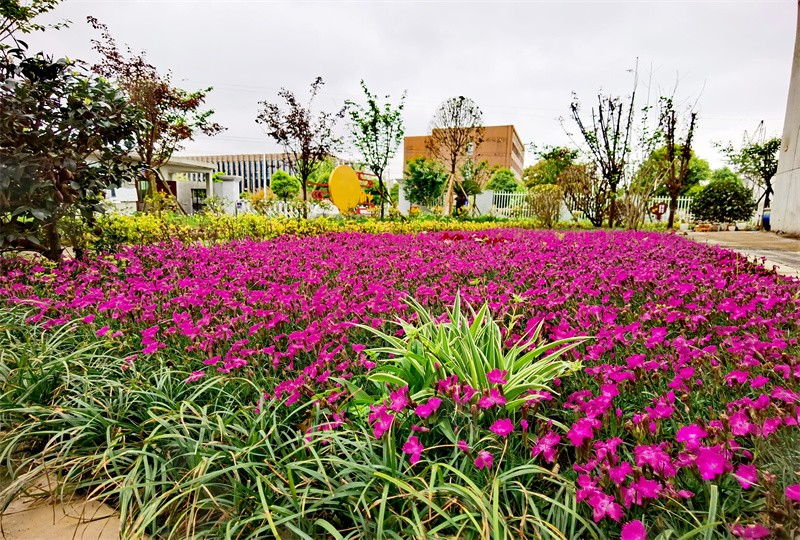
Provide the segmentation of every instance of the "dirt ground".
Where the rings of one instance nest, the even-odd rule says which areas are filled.
[[[13,540],[119,540],[120,519],[111,507],[99,503],[76,498],[67,504],[52,504],[49,500],[35,499],[16,499],[0,517],[0,539]]]

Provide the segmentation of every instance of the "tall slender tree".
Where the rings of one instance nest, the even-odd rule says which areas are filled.
[[[636,82],[629,98],[614,97],[597,94],[597,108],[592,108],[590,122],[584,122],[581,116],[581,107],[577,95],[573,93],[573,101],[570,106],[571,114],[591,155],[610,191],[609,227],[613,228],[615,220],[616,198],[617,187],[624,183],[626,168],[630,152],[636,92]]]
[[[91,68],[99,75],[115,80],[126,94],[131,105],[141,111],[146,123],[136,136],[136,149],[147,181],[145,189],[137,189],[140,205],[144,203],[146,196],[153,196],[160,182],[163,189],[168,190],[168,186],[158,170],[168,162],[175,151],[179,150],[199,132],[211,137],[225,129],[211,120],[214,110],[203,110],[203,105],[211,87],[191,92],[173,86],[169,72],[162,76],[152,64],[147,62],[144,53],[134,54],[128,46],[126,54],[121,51],[105,25],[92,16],[86,20],[93,28],[101,33],[101,39],[91,41],[102,60]]]
[[[345,102],[349,110],[351,142],[360,153],[366,166],[378,177],[378,187],[381,203],[380,216],[382,220],[385,215],[385,201],[391,197],[386,189],[383,176],[389,162],[394,156],[403,140],[404,130],[402,114],[406,95],[404,91],[396,108],[388,101],[390,96],[385,96],[387,102],[383,104],[378,103],[377,96],[371,93],[362,79],[361,84],[366,100],[366,106],[349,100]]]
[[[666,173],[664,179],[666,188],[670,198],[667,225],[668,230],[673,227],[675,214],[677,210],[677,199],[685,184],[689,171],[689,166],[692,155],[692,143],[697,117],[697,113],[693,111],[689,113],[688,125],[681,141],[679,131],[679,118],[674,106],[673,99],[669,97],[661,98],[660,125],[666,144]]]
[[[457,173],[461,164],[471,152],[475,152],[483,139],[484,132],[482,111],[473,100],[463,96],[449,98],[443,102],[436,111],[431,122],[431,134],[427,142],[428,152],[443,163],[449,172],[447,191],[447,205],[449,214],[453,212],[454,191],[457,185]],[[466,200],[466,196],[462,192],[462,200]]]
[[[773,194],[772,179],[777,172],[778,156],[781,145],[781,137],[767,138],[763,120],[756,130],[754,136],[748,136],[746,132],[741,148],[736,148],[730,143],[721,147],[721,151],[730,165],[740,174],[756,184],[763,186],[764,208],[769,208]]]
[[[303,195],[303,217],[308,218],[308,182],[313,172],[320,163],[334,152],[340,143],[333,133],[336,122],[344,116],[346,110],[344,106],[337,113],[319,112],[315,117],[311,107],[320,89],[324,84],[322,77],[317,77],[311,85],[309,102],[304,106],[292,92],[284,88],[279,91],[278,95],[285,103],[288,108],[285,112],[278,103],[260,102],[262,109],[255,121],[264,126],[268,135],[284,148],[292,170],[299,176]]]

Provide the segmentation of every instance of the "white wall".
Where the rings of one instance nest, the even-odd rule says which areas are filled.
[[[771,224],[772,230],[793,234],[800,234],[800,55],[800,10],[799,8],[796,38],[788,98],[783,130],[781,150],[779,156],[778,171],[773,180],[774,194],[771,204]]]

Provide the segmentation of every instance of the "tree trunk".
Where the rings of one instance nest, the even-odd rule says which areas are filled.
[[[302,182],[303,202],[302,207],[302,211],[303,219],[308,219],[308,207],[307,200],[308,202],[307,191],[307,178],[303,178],[301,184]]]
[[[771,179],[767,179],[765,183],[766,187],[765,196],[764,208],[770,208],[770,196],[773,192],[771,184]]]
[[[672,229],[674,224],[674,218],[677,208],[677,200],[678,194],[670,194],[669,212],[668,216],[667,227],[668,231]]]
[[[383,220],[385,216],[385,206],[386,192],[385,187],[383,181],[380,176],[378,180],[380,199],[381,197],[380,210],[380,219]]]
[[[615,211],[616,207],[615,194],[615,190],[612,189],[611,193],[611,197],[609,213],[609,229],[613,229],[614,225]]]
[[[56,222],[48,222],[44,227],[45,237],[47,250],[44,253],[45,257],[53,261],[57,262],[61,260],[63,249],[61,243],[60,235],[58,231]]]

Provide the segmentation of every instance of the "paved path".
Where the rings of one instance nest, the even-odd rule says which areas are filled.
[[[688,237],[694,241],[716,245],[739,252],[762,263],[762,258],[767,259],[763,264],[764,268],[771,269],[774,265],[779,274],[800,278],[800,239],[796,239],[779,236],[773,233],[758,231],[724,231],[726,232],[687,233]]]

